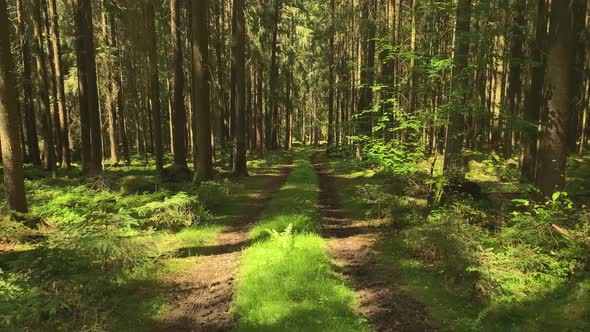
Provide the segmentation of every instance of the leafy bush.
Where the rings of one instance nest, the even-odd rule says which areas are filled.
[[[135,209],[135,213],[141,218],[141,228],[150,228],[159,230],[166,229],[177,231],[183,228],[196,225],[210,219],[210,216],[196,196],[192,197],[185,193],[181,192],[171,197],[167,198],[162,202],[151,202]]]

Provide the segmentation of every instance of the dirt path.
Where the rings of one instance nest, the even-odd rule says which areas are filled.
[[[376,262],[379,254],[374,247],[383,233],[384,227],[384,222],[378,220],[364,221],[356,221],[348,219],[339,204],[338,193],[334,178],[328,174],[325,166],[313,161],[317,158],[312,158],[312,162],[319,179],[320,193],[319,197],[323,236],[327,239],[329,251],[337,266],[336,270],[350,279],[356,292],[362,314],[367,318],[374,329],[378,331],[436,331],[430,323],[424,306],[412,298],[404,294],[396,285],[396,277],[382,270]]]
[[[161,323],[153,331],[228,331],[232,329],[234,323],[229,311],[232,302],[234,282],[243,248],[247,247],[250,243],[248,236],[248,232],[253,224],[259,217],[273,194],[281,188],[292,168],[290,164],[280,167],[268,187],[248,204],[246,215],[237,220],[221,234],[213,244],[199,249],[199,261],[191,270],[171,279],[170,292],[175,295],[169,300],[173,305],[161,319]]]

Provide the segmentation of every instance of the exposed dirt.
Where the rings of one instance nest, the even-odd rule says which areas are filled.
[[[265,190],[249,203],[245,213],[221,234],[212,245],[202,247],[198,249],[199,256],[198,261],[190,270],[177,276],[170,277],[170,287],[167,292],[173,294],[169,300],[172,306],[161,318],[161,322],[153,331],[230,331],[234,324],[230,311],[233,295],[234,285],[242,250],[249,245],[248,232],[253,224],[259,217],[273,194],[281,188],[292,168],[289,164],[280,167]]]
[[[425,307],[413,298],[403,293],[397,285],[396,277],[384,271],[379,267],[378,260],[380,253],[375,249],[375,245],[382,235],[385,227],[384,223],[378,220],[362,221],[357,221],[347,218],[339,203],[338,194],[334,178],[328,174],[325,166],[312,160],[317,158],[311,158],[319,179],[320,193],[319,197],[323,236],[327,239],[330,254],[335,262],[336,270],[349,278],[356,293],[362,314],[366,317],[374,329],[378,331],[438,331],[430,321]]]

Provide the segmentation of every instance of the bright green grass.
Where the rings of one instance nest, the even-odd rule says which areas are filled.
[[[260,220],[250,233],[251,238],[257,239],[268,237],[269,234],[267,230],[275,230],[280,232],[286,229],[288,225],[292,225],[293,231],[299,233],[317,232],[320,229],[317,223],[318,211],[316,203],[318,199],[318,189],[317,178],[308,161],[303,159],[299,159],[294,162],[294,169],[289,176],[286,184],[274,195],[270,204],[263,214]]]
[[[245,251],[241,261],[233,310],[238,318],[237,330],[242,331],[363,331],[368,330],[365,320],[357,314],[353,292],[331,270],[331,262],[326,252],[324,241],[312,232],[318,230],[317,179],[308,160],[298,159],[286,185],[273,198],[259,225],[252,233],[259,241]],[[269,228],[275,231],[272,236],[263,236]]]

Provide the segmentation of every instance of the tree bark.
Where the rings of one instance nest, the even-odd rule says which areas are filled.
[[[0,0],[0,135],[4,182],[4,189],[7,209],[23,213],[27,213],[27,205],[25,193],[24,179],[23,160],[19,136],[18,117],[18,97],[16,88],[15,67],[11,52],[10,32],[11,24],[8,13],[6,0]]]
[[[271,53],[270,82],[269,84],[270,94],[270,114],[267,114],[266,119],[267,128],[266,129],[266,142],[267,148],[278,148],[278,132],[279,120],[277,94],[277,81],[279,72],[278,63],[278,41],[279,27],[281,16],[281,0],[274,0],[273,23]]]
[[[187,153],[186,142],[186,136],[185,129],[187,118],[184,100],[184,83],[183,60],[183,54],[180,21],[181,14],[180,11],[180,0],[170,0],[171,26],[171,30],[174,53],[174,108],[173,112],[174,160],[174,164],[187,167],[186,158]]]
[[[236,114],[235,122],[234,145],[234,156],[233,173],[237,176],[248,176],[246,161],[246,130],[245,125],[246,107],[245,84],[246,71],[245,68],[245,50],[246,42],[245,19],[245,0],[234,0],[234,6],[232,24],[232,60],[235,71],[234,79],[232,81],[232,91]]]
[[[157,38],[155,24],[156,24],[155,11],[155,7],[158,2],[152,0],[147,2],[146,12],[147,16],[147,25],[150,42],[148,49],[148,54],[150,91],[149,96],[151,103],[151,116],[153,123],[154,153],[156,164],[156,168],[159,173],[163,170],[163,157],[161,111],[159,77],[159,65],[157,49]]]
[[[61,161],[62,167],[64,166],[69,168],[71,165],[71,160],[69,136],[69,123],[67,110],[65,105],[66,101],[64,85],[64,78],[61,54],[60,34],[58,21],[57,6],[57,0],[49,0],[49,9],[51,37],[53,52],[54,83],[57,91],[57,103],[59,119],[59,133],[61,144]]]
[[[531,78],[526,97],[525,105],[524,118],[528,123],[528,127],[521,132],[521,150],[520,154],[521,172],[522,176],[532,182],[535,181],[537,169],[537,159],[538,129],[541,110],[543,107],[543,89],[545,77],[545,47],[547,36],[547,14],[545,4],[546,0],[537,0],[537,12],[535,40],[531,48],[531,58],[533,65],[531,69]]]
[[[18,30],[20,38],[20,46],[23,69],[23,100],[24,116],[26,131],[26,143],[28,151],[27,159],[36,165],[41,165],[40,152],[38,142],[38,136],[36,124],[36,117],[33,102],[32,92],[33,88],[31,78],[31,53],[29,44],[29,40],[27,32],[27,24],[25,20],[25,13],[23,4],[23,0],[17,0],[16,3],[17,12]]]
[[[470,43],[469,39],[471,12],[471,0],[459,0],[457,5],[456,14],[457,20],[455,32],[455,48],[454,52],[452,81],[451,104],[447,134],[447,138],[444,165],[444,172],[449,178],[456,179],[463,179],[465,174],[465,169],[463,161],[462,151],[464,140],[464,129],[469,79],[468,67],[468,63]]]
[[[210,180],[213,176],[211,133],[211,117],[209,89],[209,23],[208,4],[209,0],[203,0],[199,2],[192,1],[192,31],[193,85],[193,127],[196,131],[197,159],[197,164],[195,167],[196,180],[201,181]]]
[[[34,41],[34,55],[36,63],[36,74],[38,93],[38,103],[41,119],[42,134],[44,141],[44,156],[46,168],[53,173],[54,177],[56,174],[56,159],[53,133],[50,106],[48,77],[46,65],[46,55],[44,49],[43,28],[41,6],[41,0],[34,0],[33,17],[33,24],[35,40]]]
[[[573,91],[572,82],[572,70],[575,41],[573,30],[574,26],[572,18],[574,13],[569,1],[553,1],[551,7],[551,23],[549,33],[549,44],[548,49],[545,88],[545,96],[547,103],[547,118],[542,137],[539,158],[539,169],[537,175],[537,184],[542,193],[548,196],[565,188],[565,174],[568,150],[567,141],[567,134],[568,122],[571,115]]]

